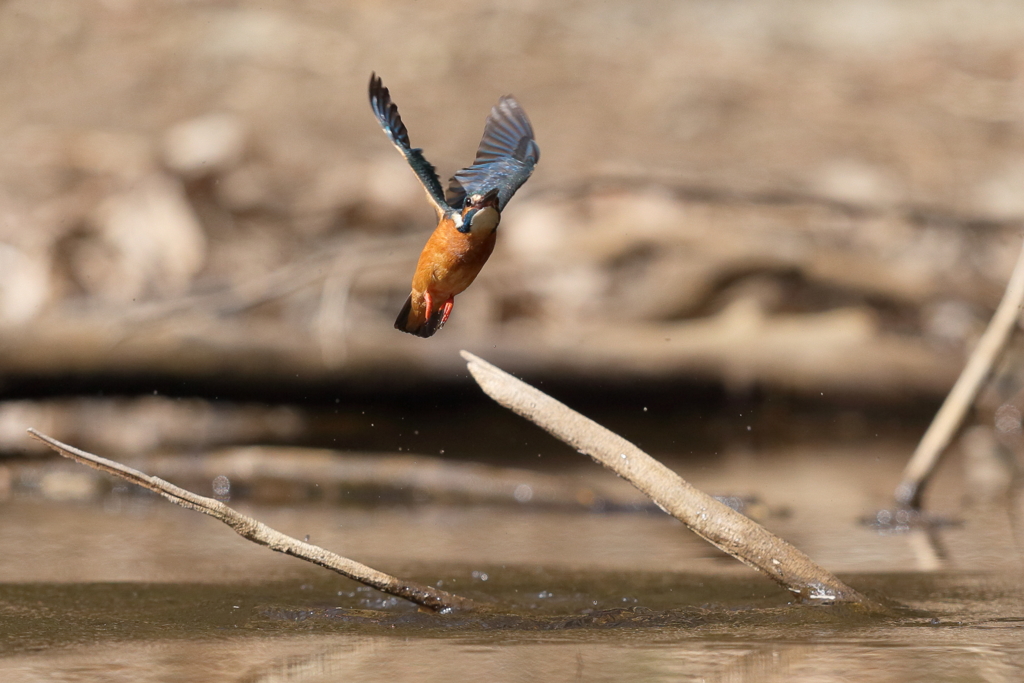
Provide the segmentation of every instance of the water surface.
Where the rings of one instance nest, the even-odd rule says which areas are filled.
[[[779,453],[732,452],[716,460],[671,463],[685,476],[710,492],[756,495],[766,524],[857,588],[903,605],[885,617],[868,617],[847,609],[796,605],[775,585],[711,548],[659,511],[595,513],[534,507],[435,504],[360,506],[233,504],[275,527],[381,569],[495,604],[495,613],[445,616],[420,613],[414,606],[244,541],[224,525],[150,496],[117,491],[90,503],[54,503],[21,494],[0,505],[0,681],[388,681],[535,680],[766,681],[780,680],[1011,681],[1024,677],[1024,584],[1014,505],[1001,501],[967,506],[958,462],[947,463],[932,494],[934,509],[956,523],[934,529],[891,534],[859,523],[860,518],[884,503],[902,462],[903,443],[868,448],[787,450]],[[584,462],[555,468],[567,476],[614,485],[598,467]]]

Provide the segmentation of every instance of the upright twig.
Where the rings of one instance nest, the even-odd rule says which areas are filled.
[[[313,563],[383,592],[406,599],[431,610],[445,613],[458,610],[469,610],[477,607],[471,600],[428,586],[402,580],[331,552],[318,546],[300,541],[275,530],[255,519],[242,514],[219,501],[196,494],[117,462],[103,458],[58,441],[29,428],[30,434],[63,456],[146,488],[183,507],[209,515],[228,525],[244,538],[279,552]]]
[[[965,416],[1003,351],[1020,316],[1020,310],[1024,300],[1024,244],[997,309],[987,328],[978,342],[960,376],[925,433],[908,463],[894,494],[898,506],[920,509],[924,488],[939,461],[963,422]]]
[[[858,603],[872,609],[879,606],[812,561],[808,556],[743,515],[695,488],[665,466],[626,440],[540,391],[470,353],[462,350],[462,355],[468,362],[468,369],[486,394],[503,406],[530,420],[550,433],[627,480],[652,499],[661,509],[680,520],[695,533],[730,555],[764,574],[805,601],[812,603]]]

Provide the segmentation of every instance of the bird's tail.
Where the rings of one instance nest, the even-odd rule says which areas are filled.
[[[415,306],[412,295],[410,295],[400,312],[395,323],[396,329],[424,338],[430,337],[438,331],[443,325],[443,309],[439,307],[433,314],[428,316],[425,303],[421,300]]]

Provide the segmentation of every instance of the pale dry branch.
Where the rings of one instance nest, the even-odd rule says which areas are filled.
[[[985,381],[990,377],[994,365],[1003,352],[1020,317],[1021,308],[1024,303],[1024,244],[996,311],[959,377],[924,435],[907,465],[895,493],[897,505],[919,509],[924,488],[941,457],[962,424],[965,416]]]
[[[470,610],[478,607],[473,601],[429,586],[401,580],[312,544],[303,542],[279,532],[252,518],[242,514],[219,501],[196,494],[117,462],[100,457],[55,440],[30,428],[30,434],[63,456],[146,488],[183,507],[209,515],[228,525],[244,538],[279,552],[313,563],[383,592],[403,598],[429,609],[443,613]]]
[[[847,585],[794,547],[743,515],[695,488],[661,463],[621,437],[542,392],[470,353],[462,351],[470,372],[486,394],[503,406],[530,420],[550,433],[630,482],[662,509],[682,522],[695,533],[730,555],[767,576],[806,602],[819,604],[836,603],[860,604],[870,609],[881,608],[878,604]]]

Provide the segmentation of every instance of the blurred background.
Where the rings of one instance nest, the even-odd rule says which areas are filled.
[[[411,606],[240,540],[219,524],[56,456],[25,436],[29,427],[238,506],[279,529],[380,568],[531,614],[703,607],[681,630],[601,639],[531,635],[553,650],[503,650],[508,633],[431,641],[423,681],[476,667],[466,680],[525,680],[541,661],[559,672],[530,680],[581,680],[583,668],[630,680],[779,680],[824,661],[843,678],[855,661],[870,680],[1019,680],[1023,498],[1001,510],[1023,450],[1020,348],[1011,351],[925,499],[928,509],[960,525],[876,529],[861,522],[889,506],[902,468],[997,306],[1024,236],[1024,4],[1007,0],[602,0],[0,0],[0,670],[5,681],[84,680],[137,669],[134,680],[278,680],[299,675],[295,655],[308,641],[265,638],[323,609],[406,610]],[[460,348],[495,363],[614,430],[837,572],[868,572],[850,583],[942,616],[943,629],[853,625],[849,641],[831,617],[789,607],[787,594],[697,539],[623,482],[485,397],[468,376]],[[446,179],[473,159],[491,105],[513,93],[530,115],[542,155],[535,173],[505,210],[495,252],[440,334],[423,340],[392,329],[435,217],[413,174],[379,128],[366,98],[371,71],[388,85],[416,145]],[[310,668],[363,665],[390,681],[418,645],[371,628],[364,644],[329,620],[327,652],[305,652]],[[694,626],[723,605],[743,629]],[[137,639],[172,643],[135,650]]]
[[[716,450],[722,439],[753,443],[779,434],[827,440],[902,433],[910,447],[954,380],[997,303],[1017,255],[1024,215],[1024,8],[1013,2],[896,2],[765,0],[742,2],[549,2],[6,0],[0,11],[0,448],[19,457],[35,452],[23,435],[28,425],[120,455],[224,443],[288,443],[425,452],[460,457],[535,457],[536,446],[471,384],[457,350],[466,348],[620,427],[637,421],[628,435],[662,451]],[[413,138],[445,179],[472,160],[489,109],[502,94],[515,93],[533,121],[543,160],[505,212],[495,253],[440,335],[424,341],[391,328],[434,217],[413,174],[381,133],[366,100],[372,70],[389,86]]]

